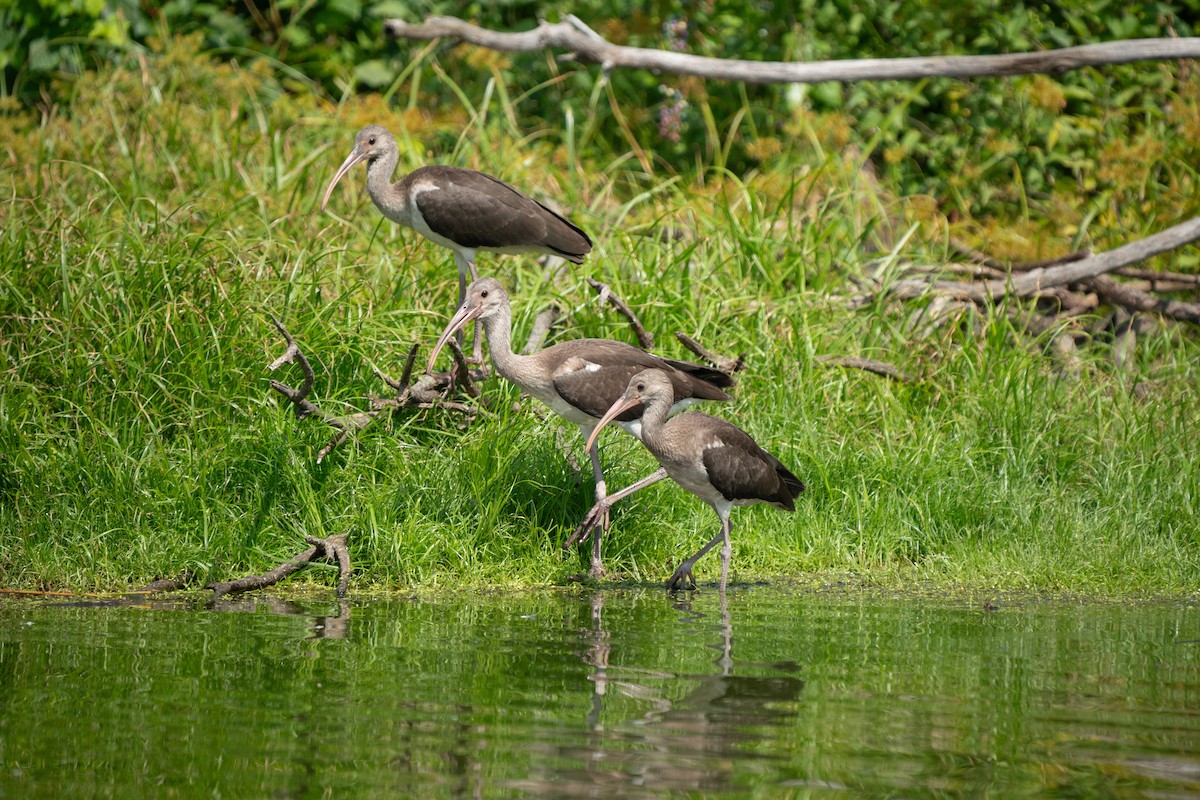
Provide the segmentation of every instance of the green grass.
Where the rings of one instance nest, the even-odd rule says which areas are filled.
[[[337,413],[366,409],[369,395],[387,392],[371,370],[397,375],[411,342],[431,343],[453,309],[457,278],[448,253],[381,219],[361,189],[361,173],[339,188],[325,216],[315,211],[319,192],[347,151],[363,110],[348,105],[341,123],[303,97],[262,98],[252,75],[185,56],[153,58],[146,69],[81,78],[70,103],[42,122],[16,114],[3,117],[6,201],[0,214],[0,586],[26,588],[120,589],[189,570],[204,582],[262,570],[303,549],[303,535],[349,533],[357,587],[560,584],[586,566],[586,550],[564,554],[559,546],[591,503],[590,475],[576,429],[562,432],[585,469],[576,475],[555,442],[559,421],[498,380],[485,385],[486,411],[465,431],[451,412],[412,412],[366,431],[316,464],[331,431],[312,419],[297,420],[266,381],[300,382],[298,368],[265,369],[284,348],[267,315],[281,317],[317,370],[314,401]],[[533,259],[483,256],[481,270],[502,278],[514,296],[518,343],[541,308],[554,301],[568,313],[552,336],[633,338],[623,319],[596,303],[587,275],[605,281],[638,311],[664,355],[689,357],[670,334],[683,330],[718,352],[748,356],[732,403],[718,409],[794,469],[810,487],[791,516],[763,507],[734,511],[735,579],[830,573],[885,585],[912,582],[1111,593],[1183,593],[1200,585],[1198,344],[1194,332],[1167,326],[1140,337],[1134,371],[1114,367],[1110,345],[1100,338],[1082,347],[1079,371],[1070,373],[998,313],[976,312],[923,338],[915,304],[847,309],[833,297],[854,292],[848,277],[879,256],[871,247],[883,234],[903,257],[932,264],[947,257],[938,231],[893,221],[901,208],[832,154],[813,153],[813,162],[736,178],[715,171],[700,181],[635,173],[636,161],[618,151],[610,164],[558,164],[563,150],[553,131],[519,138],[495,108],[486,123],[463,126],[451,161],[481,167],[534,192],[552,194],[598,243],[587,263],[552,279]],[[604,556],[617,577],[657,582],[718,529],[710,508],[666,482],[618,506]],[[601,444],[613,489],[650,471],[654,462],[632,439],[607,433]],[[911,386],[815,362],[820,353],[882,358],[922,378]],[[667,222],[689,231],[679,242],[648,235]],[[700,580],[716,578],[717,558],[700,562]]]

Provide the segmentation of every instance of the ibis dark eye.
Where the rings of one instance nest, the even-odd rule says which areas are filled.
[[[368,144],[372,146],[376,144],[376,137],[370,137],[368,140]]]
[[[637,391],[641,392],[645,390],[645,384],[643,383],[639,383],[636,387]]]
[[[490,295],[488,290],[484,290],[480,292],[481,299],[482,298],[486,298]]]

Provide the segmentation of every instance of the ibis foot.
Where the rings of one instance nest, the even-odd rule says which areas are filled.
[[[569,575],[566,579],[568,583],[589,584],[598,583],[604,580],[608,577],[608,571],[602,568],[597,570],[591,568],[586,572],[580,572]]]
[[[588,539],[594,529],[599,525],[605,533],[610,525],[610,518],[609,511],[613,501],[607,497],[597,501],[574,530],[571,535],[563,544],[563,549],[567,549]]]
[[[692,590],[696,589],[696,583],[692,569],[695,560],[688,560],[679,566],[667,582],[666,587],[669,591],[674,591],[683,589]],[[687,586],[683,585],[686,580]]]

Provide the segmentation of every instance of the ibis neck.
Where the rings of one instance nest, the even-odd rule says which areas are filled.
[[[669,395],[643,397],[643,412],[641,418],[641,439],[652,452],[664,441],[666,436],[665,425],[671,410],[673,397]]]
[[[367,190],[378,209],[388,218],[403,225],[411,227],[411,221],[407,189],[403,181],[393,184],[390,180],[398,162],[398,151],[392,150],[367,163]]]
[[[523,386],[527,381],[523,380],[526,357],[514,353],[511,346],[511,309],[505,305],[495,313],[482,319],[481,323],[488,342],[491,358],[497,371],[503,378]]]

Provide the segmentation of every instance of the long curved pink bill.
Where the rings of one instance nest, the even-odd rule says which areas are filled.
[[[471,308],[464,304],[458,310],[447,325],[436,344],[427,363],[426,372],[431,372],[437,357],[440,352],[454,334],[477,316],[481,310],[477,307]]]
[[[641,404],[641,400],[635,397],[629,397],[627,393],[617,400],[600,419],[593,429],[587,441],[585,448],[586,453],[591,451],[602,429],[622,413]]]
[[[359,151],[357,146],[344,161],[328,185],[326,189],[320,204],[319,211],[324,211],[335,187],[348,171],[358,163],[366,158],[366,154]]]

